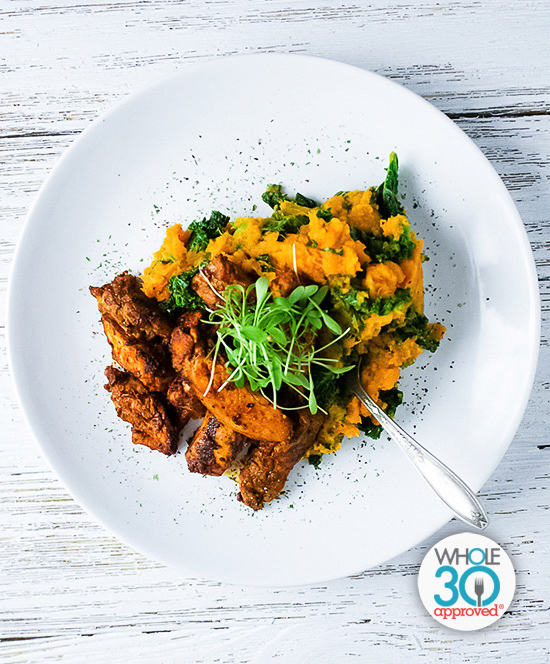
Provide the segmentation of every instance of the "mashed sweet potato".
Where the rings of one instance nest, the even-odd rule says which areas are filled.
[[[295,200],[288,198],[279,186],[271,186],[264,198],[276,211],[269,217],[239,217],[208,240],[201,250],[190,250],[190,233],[177,224],[168,228],[164,242],[143,275],[143,291],[165,304],[174,297],[175,283],[172,279],[183,273],[195,274],[200,266],[220,255],[249,274],[267,277],[275,296],[297,285],[317,284],[328,285],[330,313],[347,332],[342,341],[330,350],[332,354],[343,365],[355,363],[363,356],[362,380],[367,392],[384,407],[393,409],[399,402],[400,394],[396,388],[402,368],[412,364],[424,349],[434,350],[445,329],[441,325],[428,323],[424,315],[424,295],[422,279],[423,242],[411,230],[405,211],[395,197],[388,214],[380,188],[337,193],[320,205],[298,194]],[[307,454],[317,455],[337,450],[344,436],[354,437],[362,430],[372,434],[377,424],[357,398],[345,398],[333,387],[324,403],[327,415],[315,445]]]

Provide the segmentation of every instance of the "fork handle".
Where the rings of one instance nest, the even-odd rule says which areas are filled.
[[[471,489],[448,467],[416,441],[380,408],[359,383],[355,387],[354,391],[357,396],[379,422],[392,439],[397,443],[434,491],[447,506],[463,521],[481,530],[485,529],[488,524],[488,518],[482,506]]]

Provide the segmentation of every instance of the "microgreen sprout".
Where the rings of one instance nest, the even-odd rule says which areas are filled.
[[[262,277],[246,289],[241,285],[234,284],[227,287],[223,294],[221,307],[211,312],[206,322],[217,326],[217,340],[213,352],[212,377],[205,394],[211,389],[216,362],[221,349],[225,352],[230,374],[217,391],[222,391],[230,381],[243,388],[246,383],[254,391],[259,391],[276,407],[287,410],[293,410],[309,407],[311,412],[324,411],[317,403],[313,373],[328,372],[338,375],[353,368],[338,366],[339,361],[322,353],[338,342],[349,332],[349,328],[343,331],[340,325],[321,306],[328,292],[328,286],[299,285],[286,297],[272,297],[267,277]],[[294,408],[278,406],[278,392],[284,384],[301,396],[304,403]],[[335,337],[319,349],[314,346],[321,328],[327,328]]]

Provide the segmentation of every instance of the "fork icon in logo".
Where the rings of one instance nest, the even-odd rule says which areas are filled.
[[[477,607],[482,607],[482,601],[481,599],[483,595],[484,591],[484,582],[482,577],[476,577],[474,584],[474,591],[477,598]]]

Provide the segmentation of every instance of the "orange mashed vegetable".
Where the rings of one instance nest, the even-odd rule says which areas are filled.
[[[423,350],[414,335],[405,338],[395,333],[412,314],[421,315],[424,310],[424,295],[422,279],[422,242],[411,230],[405,212],[383,220],[371,190],[339,193],[318,206],[306,207],[289,200],[282,200],[277,208],[280,216],[301,219],[298,227],[283,234],[277,230],[273,217],[241,217],[226,226],[225,231],[210,241],[203,251],[191,252],[187,248],[190,233],[177,224],[168,228],[165,239],[143,276],[143,291],[161,302],[169,299],[169,282],[171,278],[221,254],[232,262],[269,279],[273,285],[280,275],[292,273],[301,284],[328,284],[335,303],[332,314],[349,333],[333,350],[339,360],[352,355],[355,364],[359,355],[363,356],[362,380],[366,390],[383,408],[386,404],[381,394],[396,387],[402,368],[413,363]],[[322,454],[339,449],[343,436],[354,437],[360,433],[359,424],[371,415],[356,397],[347,403],[333,403],[328,408],[328,416],[316,444],[309,454]],[[408,258],[382,260],[370,251],[363,238],[396,243],[406,240],[409,244]],[[426,325],[427,332],[436,343],[443,336],[444,327],[436,323]],[[353,310],[349,304],[348,297],[352,298]]]

